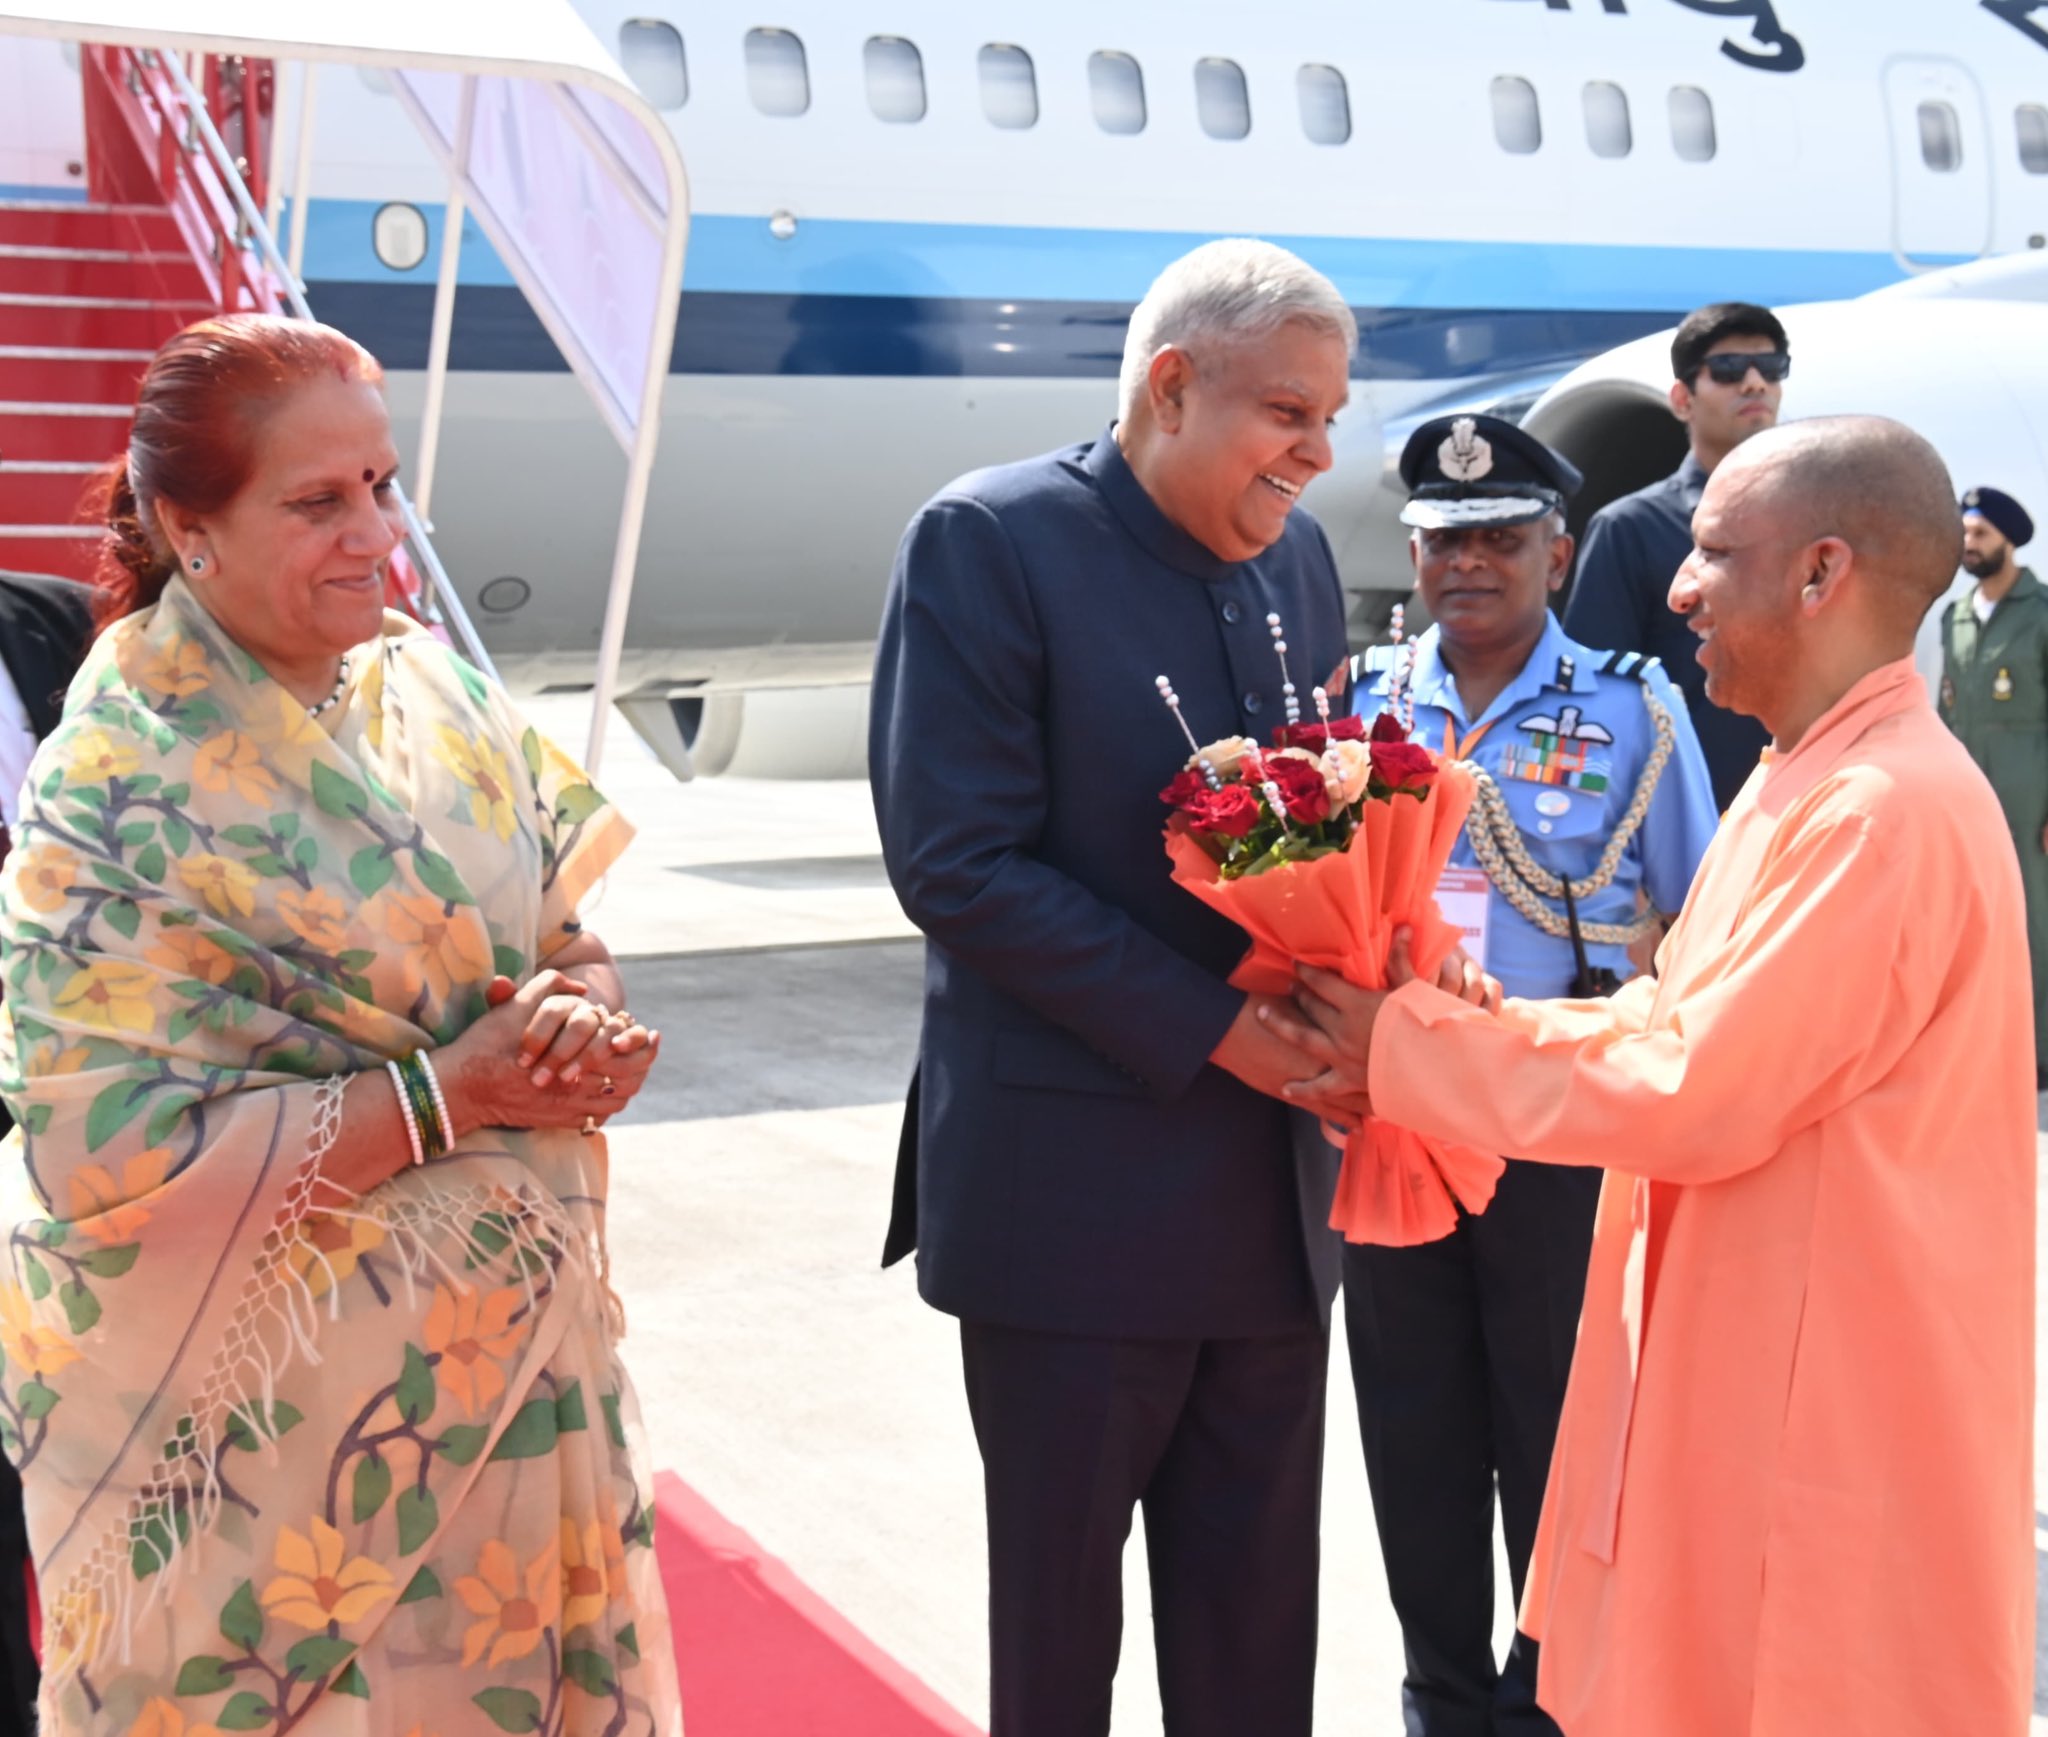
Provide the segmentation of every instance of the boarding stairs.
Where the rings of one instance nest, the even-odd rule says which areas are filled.
[[[90,202],[0,200],[0,569],[84,580],[92,571],[101,534],[80,503],[96,472],[123,451],[141,372],[164,339],[196,320],[221,312],[256,311],[311,318],[302,290],[280,253],[262,213],[273,75],[269,63],[229,56],[204,56],[190,69],[181,57],[145,49],[86,44],[81,55]],[[388,565],[387,598],[440,631],[487,671],[492,666],[417,517],[406,503],[407,539]]]
[[[97,470],[122,450],[141,370],[157,347],[183,326],[218,310],[172,216],[160,206],[69,202],[0,201],[0,569],[84,579],[90,571],[98,539],[97,527],[80,522],[79,498]]]

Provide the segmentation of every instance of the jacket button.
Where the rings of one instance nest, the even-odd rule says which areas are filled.
[[[1244,711],[1250,714],[1257,714],[1262,708],[1263,702],[1261,694],[1255,691],[1249,691],[1243,696],[1242,705]]]
[[[1235,625],[1241,621],[1243,616],[1243,609],[1236,600],[1232,599],[1224,602],[1221,607],[1222,617],[1226,624]]]

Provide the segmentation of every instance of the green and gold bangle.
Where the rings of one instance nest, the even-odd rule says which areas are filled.
[[[426,1159],[438,1158],[448,1151],[452,1143],[439,1097],[423,1054],[415,1052],[399,1059],[395,1065],[403,1088],[407,1105],[420,1132],[422,1153]]]

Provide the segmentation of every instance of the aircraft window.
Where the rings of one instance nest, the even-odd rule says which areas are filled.
[[[927,108],[924,74],[920,52],[912,42],[900,37],[880,36],[869,38],[864,47],[864,64],[868,99],[872,113],[883,122],[914,123],[923,119]]]
[[[2048,107],[2027,103],[2017,108],[2016,115],[2020,160],[2025,172],[2036,175],[2048,174]]]
[[[1612,159],[1624,158],[1630,154],[1633,142],[1630,112],[1626,93],[1618,84],[1595,80],[1585,86],[1583,94],[1584,113],[1588,146],[1597,157]]]
[[[1922,158],[1928,168],[1939,173],[1953,173],[1961,168],[1963,157],[1962,134],[1958,112],[1953,105],[1942,101],[1926,101],[1918,106],[1918,121]]]
[[[1496,140],[1502,149],[1512,154],[1533,154],[1541,148],[1542,130],[1538,97],[1535,88],[1526,78],[1502,75],[1491,82],[1491,102]]]
[[[417,206],[404,202],[391,202],[381,206],[374,215],[372,225],[373,247],[381,263],[391,270],[408,272],[424,262],[428,249],[428,224]]]
[[[1670,91],[1669,112],[1674,151],[1683,162],[1710,162],[1716,156],[1718,145],[1715,117],[1711,98],[1705,90],[1689,86],[1677,86]]]
[[[1210,137],[1223,140],[1239,140],[1247,136],[1251,125],[1247,84],[1241,67],[1232,60],[1206,56],[1196,63],[1195,74],[1198,118],[1205,133]]]
[[[807,111],[810,101],[806,53],[800,38],[790,31],[777,28],[757,28],[748,31],[745,38],[745,57],[749,92],[756,109],[765,116],[798,117]]]
[[[1107,134],[1134,135],[1144,130],[1147,114],[1141,66],[1132,55],[1113,51],[1100,51],[1089,55],[1088,70],[1092,109],[1099,127]]]
[[[1340,70],[1328,65],[1306,64],[1299,69],[1297,83],[1302,126],[1310,142],[1322,145],[1340,145],[1347,142],[1351,134],[1351,122],[1346,81]]]
[[[1039,111],[1034,64],[1029,54],[1018,46],[988,43],[981,48],[978,59],[980,91],[984,115],[993,125],[1008,129],[1027,129],[1035,125]]]
[[[619,29],[620,64],[639,89],[657,109],[672,110],[684,107],[688,96],[687,72],[683,40],[675,27],[665,21],[641,18],[624,20]]]

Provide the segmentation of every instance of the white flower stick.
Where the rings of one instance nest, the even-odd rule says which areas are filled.
[[[1405,679],[1404,658],[1401,651],[1405,635],[1405,607],[1397,602],[1392,608],[1389,639],[1396,653],[1393,663],[1391,683],[1388,696],[1387,711],[1398,719],[1401,714]]]
[[[1186,721],[1177,695],[1171,685],[1169,678],[1162,674],[1156,678],[1155,686],[1174,717],[1190,747],[1193,760],[1211,789],[1219,791],[1222,787],[1222,780],[1213,765],[1201,752],[1201,748]]]
[[[1261,789],[1274,814],[1281,826],[1284,834],[1291,834],[1284,798],[1278,784],[1270,780],[1262,781]]]
[[[1296,689],[1289,674],[1286,657],[1288,649],[1281,620],[1277,613],[1268,613],[1266,621],[1273,638],[1283,677],[1283,697],[1286,722],[1291,726],[1300,723],[1300,711]]]

